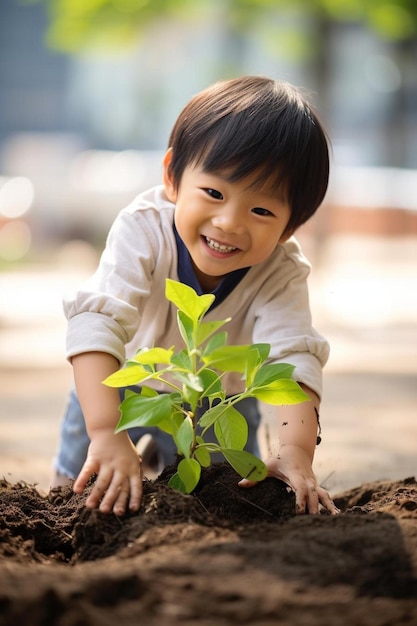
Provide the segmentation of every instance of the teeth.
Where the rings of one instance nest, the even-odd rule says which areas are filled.
[[[237,248],[231,246],[227,246],[219,243],[207,237],[205,237],[207,243],[210,248],[217,251],[225,252],[231,252],[237,249]]]

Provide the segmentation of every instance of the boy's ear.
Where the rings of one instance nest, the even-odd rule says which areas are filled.
[[[168,198],[171,202],[175,203],[177,198],[177,189],[173,179],[171,168],[172,156],[172,148],[169,148],[166,153],[163,159],[163,182],[165,189],[166,194]]]

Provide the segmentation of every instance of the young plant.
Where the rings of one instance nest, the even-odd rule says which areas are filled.
[[[220,321],[207,321],[203,319],[215,299],[211,293],[199,296],[191,287],[170,279],[166,279],[166,298],[177,307],[177,322],[185,346],[180,351],[158,347],[140,349],[133,358],[127,361],[125,367],[107,378],[103,383],[111,387],[125,387],[140,384],[140,392],[127,391],[120,408],[121,416],[115,432],[131,428],[155,426],[173,436],[179,455],[183,457],[168,484],[184,493],[191,493],[200,481],[201,468],[210,466],[212,453],[221,453],[240,476],[257,481],[263,480],[267,473],[266,465],[254,455],[244,450],[248,436],[248,426],[245,418],[235,407],[236,403],[246,397],[254,397],[261,401],[275,405],[300,403],[310,399],[291,377],[294,367],[288,364],[266,364],[271,346],[265,343],[246,345],[227,345],[227,332],[219,331],[231,318]],[[227,372],[239,372],[246,384],[243,392],[227,397],[222,385],[222,377]],[[149,381],[160,381],[173,390],[169,393],[159,393],[145,383]],[[208,409],[198,421],[195,415],[205,397],[208,401]],[[205,434],[213,427],[217,443],[205,442]]]

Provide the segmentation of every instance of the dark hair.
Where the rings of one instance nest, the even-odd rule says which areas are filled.
[[[179,186],[183,172],[188,165],[201,165],[206,172],[225,172],[229,181],[239,180],[249,175],[257,174],[255,185],[270,184],[290,203],[291,215],[285,234],[290,234],[311,217],[321,203],[327,190],[329,171],[329,158],[327,136],[316,114],[294,86],[288,83],[257,76],[246,76],[218,82],[193,97],[180,113],[168,140],[173,152],[170,170],[175,186]]]

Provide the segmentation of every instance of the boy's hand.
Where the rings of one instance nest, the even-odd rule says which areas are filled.
[[[287,444],[281,447],[277,456],[268,458],[265,462],[268,469],[268,476],[282,480],[294,490],[296,497],[296,513],[301,514],[306,513],[315,514],[319,513],[319,505],[324,506],[333,516],[340,512],[325,489],[320,487],[314,474],[311,465],[309,457],[305,450],[299,446]],[[238,484],[243,487],[251,487],[256,485],[256,482],[243,479]]]
[[[75,493],[82,493],[90,477],[96,473],[97,477],[92,490],[86,502],[86,506],[93,509],[98,507],[101,512],[109,514],[112,510],[117,516],[125,513],[127,506],[132,512],[139,509],[142,493],[142,471],[141,460],[134,445],[125,431],[116,435],[112,429],[96,430],[92,436],[87,458],[74,484],[73,489]]]

